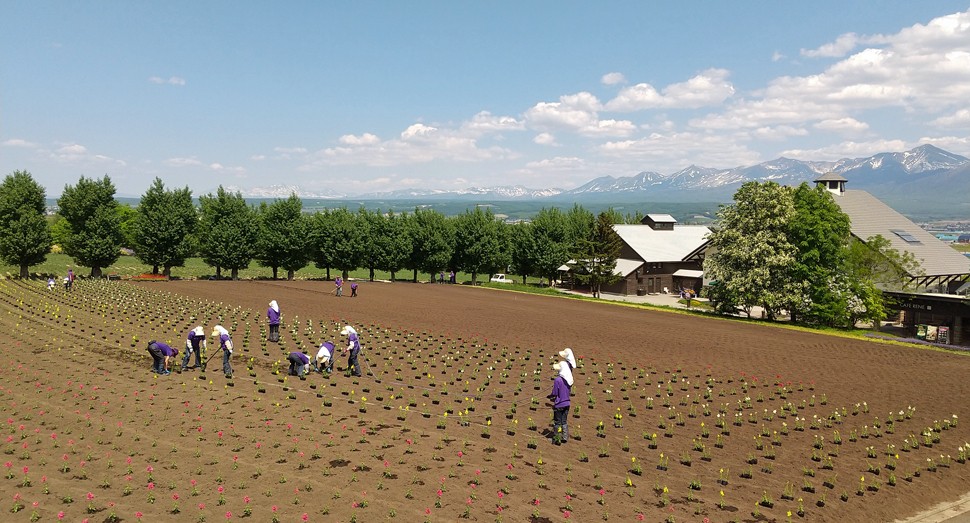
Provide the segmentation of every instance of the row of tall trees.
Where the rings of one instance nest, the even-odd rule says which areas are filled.
[[[860,321],[877,321],[885,317],[885,303],[880,289],[902,285],[904,274],[918,275],[918,265],[912,255],[892,249],[886,239],[878,236],[860,242],[851,236],[849,219],[823,187],[811,188],[806,182],[797,187],[781,186],[773,182],[748,182],[736,192],[733,204],[721,207],[710,236],[712,251],[703,264],[707,276],[716,282],[708,291],[719,312],[733,313],[740,308],[749,312],[753,306],[761,306],[770,320],[787,310],[793,320],[815,325],[849,327]]]
[[[611,211],[600,215],[599,219],[577,204],[566,212],[556,208],[542,209],[532,221],[510,225],[497,218],[488,208],[477,207],[450,218],[434,210],[417,208],[411,214],[339,208],[306,214],[297,196],[252,206],[239,194],[219,188],[215,194],[201,195],[197,206],[188,187],[172,189],[156,178],[135,208],[117,203],[114,186],[108,176],[98,179],[82,176],[76,185],[67,185],[58,201],[59,215],[50,227],[44,216],[46,192],[27,172],[16,171],[0,185],[0,256],[5,262],[18,265],[22,276],[27,276],[30,265],[42,264],[54,243],[97,277],[120,257],[122,247],[131,249],[139,260],[167,276],[190,257],[198,256],[220,276],[225,269],[234,278],[253,262],[272,269],[275,279],[281,268],[292,279],[295,272],[312,263],[322,269],[339,271],[344,276],[359,268],[391,273],[392,278],[406,269],[416,282],[419,272],[432,274],[452,270],[468,273],[475,282],[480,276],[509,271],[522,277],[556,278],[559,268],[571,258],[578,259],[577,271],[586,282],[596,287],[609,282],[620,242],[610,227],[617,221],[639,220],[639,216],[622,216]]]

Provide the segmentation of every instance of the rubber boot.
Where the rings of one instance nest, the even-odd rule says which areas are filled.
[[[567,442],[569,438],[569,434],[568,423],[564,423],[562,427],[562,441],[563,443]]]

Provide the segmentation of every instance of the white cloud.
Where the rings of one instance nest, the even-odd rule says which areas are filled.
[[[813,125],[814,128],[825,131],[829,131],[847,135],[857,135],[863,133],[869,129],[869,125],[865,122],[861,122],[853,118],[847,117],[839,119],[830,119],[821,121]]]
[[[176,167],[197,166],[202,165],[202,162],[194,158],[184,158],[178,157],[176,158],[171,158],[164,161],[165,164],[171,167]]]
[[[275,147],[273,151],[283,154],[304,154],[308,152],[306,148],[300,147]]]
[[[58,143],[59,147],[53,151],[41,148],[37,148],[37,152],[43,154],[50,160],[56,162],[70,165],[89,166],[96,166],[101,167],[107,164],[113,164],[117,166],[125,166],[128,164],[122,160],[112,158],[102,154],[94,154],[90,152],[86,146],[71,142],[69,143]]]
[[[773,54],[771,59],[774,63],[775,62],[788,57],[786,55],[782,54],[776,50]]]
[[[235,174],[239,177],[244,177],[244,173],[246,172],[245,168],[241,167],[234,167],[224,166],[218,163],[213,163],[208,166],[209,169],[220,172],[231,173]]]
[[[823,73],[799,77],[778,77],[758,94],[762,98],[753,100],[738,100],[722,113],[715,113],[691,121],[691,125],[708,129],[729,129],[756,128],[772,124],[805,124],[813,121],[840,120],[857,111],[885,107],[901,107],[907,110],[927,112],[940,111],[955,105],[964,107],[970,96],[970,10],[937,18],[925,25],[919,24],[905,28],[893,35],[861,37],[850,33],[816,50],[804,52],[811,56],[840,56],[861,43],[872,45],[830,66]]]
[[[266,156],[264,155],[254,155],[250,158],[251,160],[260,161],[265,160]]]
[[[460,130],[443,129],[419,123],[410,126],[400,133],[399,138],[382,141],[369,138],[363,141],[360,136],[354,139],[342,140],[340,146],[328,148],[312,153],[308,158],[308,162],[298,169],[302,171],[317,170],[330,165],[348,165],[393,166],[405,164],[425,163],[437,160],[464,162],[472,162],[513,157],[516,155],[509,150],[496,147],[480,148],[472,133]]]
[[[37,148],[39,145],[22,139],[10,139],[5,141],[1,145],[6,146],[28,148]]]
[[[557,172],[568,171],[577,171],[587,169],[587,160],[577,157],[555,157],[555,158],[529,162],[526,164],[526,168],[532,170],[557,171]]]
[[[362,135],[358,136],[351,134],[341,136],[338,140],[340,143],[348,145],[366,145],[379,143],[380,139],[375,135],[368,133],[363,133]]]
[[[541,145],[554,146],[560,146],[561,144],[557,143],[553,134],[547,133],[541,133],[533,139],[534,143]]]
[[[952,114],[939,117],[929,123],[932,125],[943,128],[953,128],[965,130],[970,128],[970,109],[965,108],[959,110]]]
[[[794,149],[784,151],[779,155],[788,158],[806,160],[836,160],[844,158],[858,158],[871,156],[880,153],[890,151],[902,151],[912,147],[903,140],[887,140],[881,139],[867,142],[861,142],[847,141],[810,150]]]
[[[582,92],[572,95],[562,95],[559,102],[540,102],[525,112],[524,119],[530,128],[542,131],[561,130],[567,130],[588,136],[606,136],[623,137],[628,136],[636,129],[635,125],[628,121],[607,120],[599,121],[598,111],[604,109],[600,101],[593,95],[587,92]]]
[[[81,145],[72,143],[67,145],[63,146],[56,151],[60,154],[71,155],[79,155],[83,154],[87,152],[87,148]]]
[[[601,83],[605,85],[613,85],[622,84],[627,82],[627,80],[623,74],[618,72],[606,73],[601,79]]]
[[[606,109],[612,111],[633,111],[657,108],[695,108],[719,105],[734,94],[735,90],[733,86],[727,79],[729,72],[724,69],[709,69],[684,82],[672,84],[664,88],[662,94],[649,84],[642,83],[622,89],[615,98],[606,104]]]
[[[805,57],[811,58],[824,57],[832,57],[837,58],[842,57],[860,45],[871,43],[884,43],[885,38],[881,36],[867,37],[869,36],[861,36],[851,32],[839,36],[834,42],[827,43],[814,50],[801,49],[800,54]]]
[[[173,76],[166,80],[160,77],[154,76],[149,77],[149,82],[157,84],[167,84],[183,86],[185,85],[185,79],[183,78]]]
[[[482,133],[487,132],[518,131],[525,130],[525,126],[524,122],[508,116],[494,116],[488,111],[482,111],[473,116],[471,120],[462,123],[461,129],[465,131]]]
[[[783,125],[773,127],[767,126],[752,130],[751,135],[755,138],[767,141],[782,141],[791,136],[804,136],[808,135],[808,131],[803,128],[799,128]]]
[[[733,167],[739,165],[751,165],[761,161],[760,155],[739,142],[739,137],[713,133],[676,132],[668,134],[655,133],[639,139],[603,143],[597,150],[605,156],[619,159],[636,169],[642,169],[643,163],[647,162],[650,169],[674,171],[692,163],[712,167]]]

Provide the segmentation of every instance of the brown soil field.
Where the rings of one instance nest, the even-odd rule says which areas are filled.
[[[80,282],[73,293],[48,292],[40,282],[0,281],[0,419],[3,423],[0,492],[4,521],[144,521],[366,521],[600,521],[893,521],[970,491],[966,355],[601,303],[449,285],[361,283],[360,298],[333,297],[330,282]],[[190,327],[221,324],[232,330],[234,378],[224,378],[217,349],[208,370],[153,376],[145,344],[154,338],[181,349]],[[358,328],[363,346],[364,377],[352,378],[339,358],[333,376],[312,373],[304,380],[286,376],[286,354],[295,349],[313,354],[321,340],[345,344],[338,331],[347,322]],[[549,442],[551,410],[546,401],[557,350],[569,346],[581,360],[574,377],[569,443]],[[265,309],[274,298],[283,311],[282,344],[266,343]]]

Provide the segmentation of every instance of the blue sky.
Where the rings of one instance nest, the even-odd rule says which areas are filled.
[[[140,195],[157,175],[169,186],[189,186],[198,194],[222,185],[262,187],[277,183],[298,185],[312,191],[351,194],[413,187],[446,189],[501,185],[572,188],[601,175],[625,176],[646,170],[669,174],[692,164],[722,168],[758,163],[781,156],[825,160],[903,150],[925,143],[970,156],[970,5],[945,0],[932,2],[487,2],[469,7],[460,2],[159,2],[0,2],[0,174],[26,168],[54,195],[83,175],[110,175],[121,194]]]

